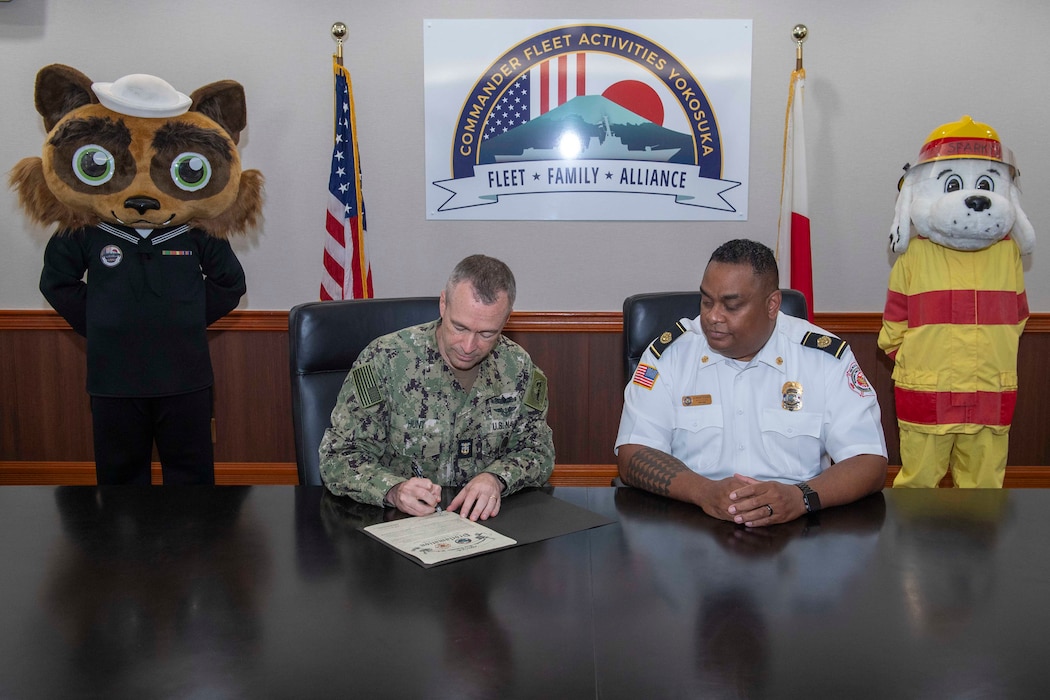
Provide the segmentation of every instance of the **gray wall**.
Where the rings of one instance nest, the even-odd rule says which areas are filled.
[[[317,297],[331,132],[331,23],[340,19],[351,27],[345,55],[354,80],[375,290],[378,297],[436,293],[455,261],[477,250],[506,259],[519,276],[518,310],[618,310],[625,296],[639,291],[696,287],[703,264],[715,246],[732,237],[750,237],[775,245],[784,112],[795,51],[789,31],[798,21],[808,25],[806,120],[817,312],[881,312],[892,257],[885,248],[902,164],[913,159],[932,128],[967,114],[996,128],[1022,168],[1023,204],[1038,233],[1037,250],[1025,264],[1032,311],[1050,312],[1046,226],[1050,219],[1050,156],[1044,123],[1050,114],[1044,74],[1050,58],[1050,4],[1031,0],[933,2],[929,0],[872,0],[862,3],[801,0],[627,2],[623,0],[426,2],[422,0],[220,0],[108,0],[104,1],[16,0],[0,4],[0,173],[25,156],[39,155],[45,134],[32,102],[35,72],[52,61],[72,65],[98,81],[138,72],[157,74],[185,93],[220,78],[235,78],[247,89],[249,125],[240,142],[244,167],[260,169],[267,177],[265,224],[235,246],[247,271],[249,291],[242,309],[283,309]],[[738,18],[754,20],[749,221],[729,223],[627,222],[428,222],[425,218],[423,163],[423,19],[544,17],[554,20],[608,20],[638,17],[644,8],[647,18]],[[0,189],[0,309],[46,309],[37,287],[42,248],[51,232],[28,224],[9,188]],[[642,256],[636,243],[641,236],[648,243]]]

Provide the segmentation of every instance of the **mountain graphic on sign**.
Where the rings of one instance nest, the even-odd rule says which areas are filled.
[[[685,163],[692,163],[693,144],[691,136],[659,126],[604,97],[596,95],[584,95],[575,98],[537,118],[497,136],[487,139],[480,148],[480,164],[541,160],[591,160],[598,159]]]

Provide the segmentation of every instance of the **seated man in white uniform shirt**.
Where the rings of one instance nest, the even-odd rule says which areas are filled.
[[[820,508],[848,503],[881,489],[886,480],[887,454],[877,398],[846,343],[808,322],[781,313],[777,263],[770,248],[750,240],[734,240],[720,246],[712,255],[701,282],[700,315],[694,320],[685,319],[649,346],[628,386],[616,444],[619,475],[626,484],[697,505],[711,516],[753,527],[787,522]]]

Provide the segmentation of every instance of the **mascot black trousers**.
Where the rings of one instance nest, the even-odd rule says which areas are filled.
[[[211,434],[212,402],[212,387],[197,391],[165,397],[133,398],[91,397],[97,484],[149,484],[153,444],[156,443],[164,484],[214,484],[214,455]]]

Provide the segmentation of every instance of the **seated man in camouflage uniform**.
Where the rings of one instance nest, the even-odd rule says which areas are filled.
[[[335,495],[346,495],[360,502],[394,507],[413,516],[434,513],[441,500],[441,486],[461,488],[447,508],[473,520],[497,516],[502,498],[522,488],[544,484],[553,470],[554,452],[551,430],[546,422],[548,407],[546,377],[522,348],[501,334],[512,308],[516,292],[514,276],[504,262],[482,255],[471,255],[457,264],[440,296],[440,319],[374,340],[359,356],[343,385],[320,448],[320,471],[326,487]]]

